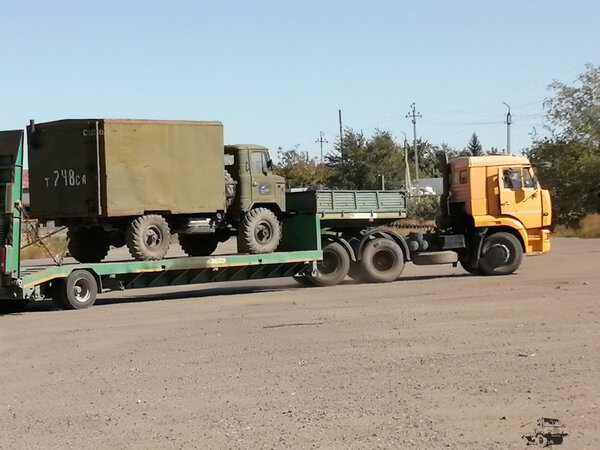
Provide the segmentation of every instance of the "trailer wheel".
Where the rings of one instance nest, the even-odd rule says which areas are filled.
[[[398,279],[404,268],[404,255],[400,247],[395,241],[385,238],[379,238],[368,241],[364,246],[361,257],[361,263],[366,281],[375,283],[380,282],[390,282]]]
[[[215,236],[198,234],[179,234],[179,243],[184,252],[191,256],[209,256],[215,251],[218,245],[219,241]]]
[[[360,261],[351,261],[349,270],[348,275],[351,279],[359,283],[363,283],[366,282],[366,278],[361,264]]]
[[[302,286],[309,287],[314,286],[314,284],[311,279],[309,279],[306,275],[302,275],[298,274],[293,276],[293,279]]]
[[[168,250],[170,241],[170,230],[165,218],[159,215],[145,215],[137,218],[132,221],[128,229],[126,237],[126,243],[131,255],[137,260],[160,260],[165,256]]]
[[[110,245],[108,241],[106,233],[101,229],[69,229],[67,233],[68,241],[68,251],[73,258],[82,263],[96,263],[102,261],[107,255],[109,251]]]
[[[242,253],[260,254],[274,252],[279,244],[282,236],[281,225],[274,213],[266,208],[260,207],[251,210],[245,214],[238,232],[238,250]]]
[[[67,277],[66,281],[60,280],[56,285],[53,294],[53,300],[57,305],[67,309],[84,309],[92,306],[95,302],[98,291],[98,287],[94,276],[89,272],[85,270],[75,270]]]
[[[482,252],[479,263],[479,267],[482,273],[486,275],[507,275],[512,273],[520,267],[523,255],[523,250],[519,241],[514,235],[506,232],[497,232],[485,238],[482,247]]]
[[[340,243],[332,242],[323,247],[323,260],[317,263],[317,275],[307,274],[306,276],[314,285],[321,286],[331,286],[339,284],[345,278],[349,271],[350,265],[350,257],[348,253]]]

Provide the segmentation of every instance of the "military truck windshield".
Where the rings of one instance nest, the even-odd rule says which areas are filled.
[[[251,169],[254,174],[262,173],[266,174],[268,170],[267,163],[267,156],[265,152],[259,151],[253,151],[251,155]]]

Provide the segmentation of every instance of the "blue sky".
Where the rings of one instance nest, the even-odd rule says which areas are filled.
[[[343,125],[370,134],[377,128],[391,131],[397,139],[403,139],[402,131],[412,138],[412,125],[405,116],[414,101],[423,117],[417,121],[417,136],[434,144],[444,143],[463,149],[474,131],[485,148],[506,148],[505,101],[512,108],[511,146],[514,152],[530,145],[532,128],[541,132],[544,121],[542,101],[551,94],[546,86],[555,79],[571,85],[588,63],[600,64],[600,3],[594,0],[416,1],[385,0],[357,1],[177,1],[33,1],[3,2],[0,12],[0,129],[24,128],[30,118],[40,122],[65,118],[116,118],[222,120],[227,143],[259,143],[273,149],[298,147],[316,157],[319,153],[318,134],[323,130],[328,152],[339,135],[338,110],[342,109]]]

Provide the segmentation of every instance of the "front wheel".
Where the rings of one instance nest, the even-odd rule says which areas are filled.
[[[259,207],[251,210],[245,214],[238,232],[238,251],[242,253],[261,254],[274,252],[279,244],[282,236],[281,224],[273,212],[266,208]]]
[[[520,267],[523,256],[523,249],[519,240],[512,234],[505,232],[498,232],[486,237],[483,242],[479,264],[479,268],[482,273],[486,275],[507,275],[513,273]]]

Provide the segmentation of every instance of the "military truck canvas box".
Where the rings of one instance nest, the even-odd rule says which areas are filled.
[[[31,125],[28,130],[31,141],[29,147],[31,216],[40,219],[53,220],[71,217],[116,217],[140,215],[149,212],[176,214],[210,212],[225,209],[223,174],[223,126],[218,122],[162,121],[90,119],[86,120],[65,120]]]

